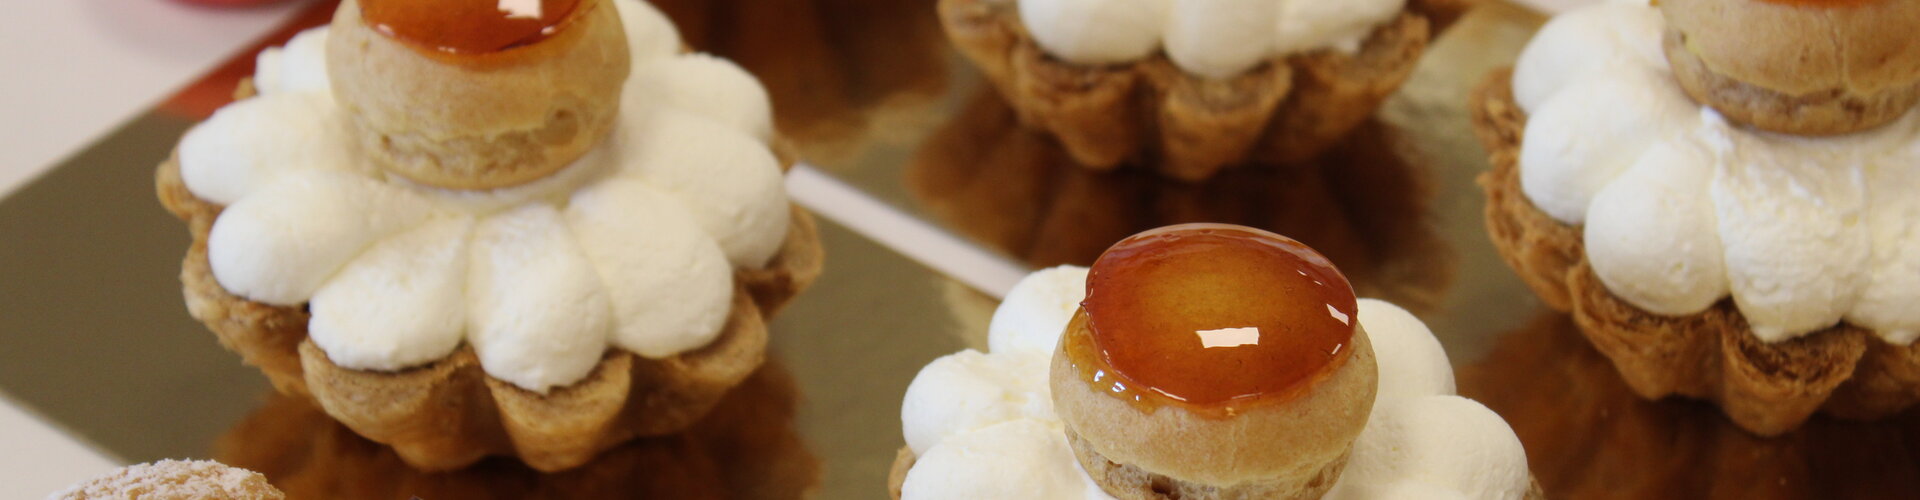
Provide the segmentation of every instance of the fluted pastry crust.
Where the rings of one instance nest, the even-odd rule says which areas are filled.
[[[605,451],[583,466],[556,473],[542,473],[510,460],[489,459],[453,472],[427,472],[408,467],[391,448],[366,440],[302,399],[277,394],[214,441],[212,454],[218,460],[262,472],[293,499],[486,499],[563,500],[617,498],[782,500],[812,498],[820,487],[820,462],[801,437],[794,418],[800,396],[794,380],[776,356],[734,389],[706,416],[684,432],[633,440]]]

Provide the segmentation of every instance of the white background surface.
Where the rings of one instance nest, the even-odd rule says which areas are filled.
[[[0,0],[8,15],[0,16],[0,66],[6,69],[0,83],[0,187],[0,198],[127,120],[148,109],[264,35],[310,1],[296,0],[265,8],[217,9],[194,7],[168,0]],[[104,456],[27,412],[0,393],[0,499],[36,499],[117,465],[114,458]]]
[[[25,499],[40,498],[80,480],[118,465],[115,461],[75,441],[66,434],[0,397],[0,498],[16,498]]]
[[[0,0],[8,14],[0,17],[0,65],[4,63],[6,78],[0,81],[0,110],[5,110],[0,136],[0,196],[138,113],[144,111],[271,30],[308,1],[285,2],[266,8],[201,8],[169,0]]]
[[[8,76],[0,83],[0,198],[127,120],[148,109],[269,32],[311,0],[294,0],[267,8],[215,9],[187,6],[171,0],[0,0],[12,15],[0,17],[0,61]],[[100,453],[42,421],[0,394],[0,500],[38,498],[116,465],[116,459]],[[1514,0],[1549,12],[1600,0]],[[817,179],[789,179],[796,190],[819,191],[800,185]]]

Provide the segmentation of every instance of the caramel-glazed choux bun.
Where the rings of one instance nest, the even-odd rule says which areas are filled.
[[[1658,0],[1668,24],[1663,45],[1678,81],[1693,98],[1714,107],[1729,119],[1768,131],[1805,135],[1834,135],[1868,129],[1897,119],[1920,101],[1920,13],[1920,0]]]
[[[555,172],[582,156],[607,135],[614,121],[630,62],[624,30],[611,0],[345,0],[335,14],[327,50],[327,63],[334,94],[348,117],[358,144],[380,167],[422,184],[455,189],[491,189],[527,183]]]
[[[1066,329],[1050,370],[1052,396],[1076,456],[1095,482],[1118,499],[1318,499],[1333,485],[1345,466],[1354,440],[1365,427],[1375,394],[1377,377],[1374,355],[1365,331],[1357,323],[1357,302],[1347,280],[1324,257],[1297,241],[1253,228],[1215,224],[1186,224],[1148,231],[1121,241],[1100,257],[1089,271],[1087,298]]]

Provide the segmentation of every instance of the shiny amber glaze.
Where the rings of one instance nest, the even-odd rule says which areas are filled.
[[[1065,353],[1081,377],[1097,389],[1149,409],[1172,403],[1212,417],[1229,417],[1252,405],[1294,399],[1346,363],[1356,326],[1357,302],[1349,283],[1324,256],[1297,241],[1253,228],[1214,224],[1187,224],[1147,231],[1114,245],[1095,262],[1088,279],[1086,300],[1066,332]]]
[[[484,55],[533,44],[557,34],[586,0],[359,0],[363,22],[377,31],[425,51],[447,55]]]

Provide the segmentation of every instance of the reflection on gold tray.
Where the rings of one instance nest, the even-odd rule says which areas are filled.
[[[800,147],[803,156],[814,162],[833,162],[855,152],[867,133],[885,134],[889,123],[920,118],[927,114],[916,107],[937,100],[946,88],[948,73],[945,43],[931,2],[888,0],[649,0],[675,21],[685,42],[696,50],[717,53],[736,62],[760,79],[773,100],[777,130]]]
[[[214,458],[228,464],[261,472],[292,498],[382,499],[386,498],[475,499],[541,499],[642,498],[763,500],[805,498],[820,485],[821,465],[801,439],[793,423],[799,396],[793,379],[780,362],[772,360],[727,396],[706,419],[684,434],[633,441],[608,451],[582,467],[546,475],[510,459],[494,457],[457,472],[428,473],[411,470],[391,449],[360,437],[303,401],[277,395],[218,440]]]
[[[1627,388],[1608,361],[1586,342],[1567,315],[1542,311],[1526,327],[1503,337],[1485,360],[1459,370],[1459,392],[1488,406],[1507,419],[1526,446],[1531,468],[1551,497],[1570,499],[1600,498],[1679,499],[1911,498],[1911,492],[1920,490],[1920,411],[1872,423],[1846,422],[1818,416],[1797,430],[1776,438],[1758,438],[1735,427],[1711,405],[1689,400],[1644,401]]]
[[[914,197],[943,224],[1037,268],[1064,264],[1089,265],[1107,246],[1141,230],[1184,222],[1225,222],[1260,227],[1303,241],[1330,257],[1351,280],[1361,295],[1387,299],[1418,310],[1434,306],[1453,278],[1451,254],[1426,217],[1432,196],[1426,168],[1409,155],[1398,130],[1372,119],[1320,158],[1296,166],[1253,165],[1227,170],[1202,185],[1170,181],[1139,167],[1104,173],[1078,167],[1063,148],[1043,133],[1021,127],[1014,112],[989,89],[977,90],[958,116],[933,133],[910,162],[905,180]]]

